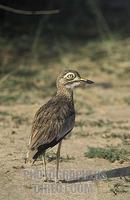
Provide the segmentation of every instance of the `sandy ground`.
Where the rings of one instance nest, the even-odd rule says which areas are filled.
[[[56,184],[53,182],[44,183],[42,175],[42,161],[37,161],[35,165],[31,166],[24,164],[24,158],[27,151],[27,147],[31,126],[31,124],[34,114],[39,106],[47,100],[40,99],[37,104],[25,104],[1,105],[0,108],[1,113],[0,118],[0,161],[0,200],[15,200],[13,199],[21,200],[25,199],[29,200],[52,199],[64,200],[73,199],[83,199],[81,200],[90,199],[96,200],[100,199],[105,200],[105,199],[109,200],[116,199],[121,200],[122,198],[126,200],[130,199],[130,182],[125,180],[124,178],[112,178],[107,180],[85,181],[86,182],[77,181],[69,183],[67,182],[63,182]],[[130,149],[130,137],[126,138],[125,143],[119,136],[125,135],[130,136],[130,108],[122,99],[127,96],[129,88],[127,87],[120,88],[115,86],[114,88],[107,88],[99,87],[97,91],[96,87],[88,89],[86,93],[82,89],[78,89],[75,93],[75,101],[77,113],[76,121],[76,125],[70,137],[63,141],[61,155],[63,158],[60,164],[60,174],[67,173],[69,177],[64,176],[60,179],[69,178],[74,172],[76,177],[78,173],[85,173],[89,174],[104,170],[110,170],[116,168],[124,167],[130,165],[130,161],[126,160],[121,163],[117,161],[113,163],[105,159],[93,158],[91,159],[84,156],[84,154],[88,149],[89,146],[94,147],[101,147],[114,146],[114,147]],[[48,162],[47,166],[48,170],[48,176],[54,180],[55,164],[55,159],[51,162]],[[93,108],[93,112],[88,113],[88,109],[86,105],[86,101]],[[114,193],[114,189],[117,185],[118,191]],[[117,134],[117,137],[112,137],[112,133]],[[52,149],[55,153],[56,147]]]

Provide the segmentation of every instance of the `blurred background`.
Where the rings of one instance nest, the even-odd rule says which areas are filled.
[[[1,0],[0,4],[23,10],[53,10],[57,9],[61,12],[57,14],[49,15],[20,15],[0,9],[0,79],[1,77],[0,86],[2,92],[0,95],[0,102],[6,104],[13,102],[22,103],[26,102],[35,103],[39,97],[39,99],[54,93],[55,89],[55,80],[60,71],[67,68],[73,68],[78,70],[82,73],[96,80],[99,84],[99,88],[110,88],[114,80],[116,84],[122,77],[126,82],[129,78],[130,72],[130,58],[129,54],[130,48],[129,38],[130,32],[130,0],[70,0],[72,1],[65,0],[61,1],[55,0],[39,0],[35,1],[31,0],[18,0],[20,1],[9,0],[5,1]],[[119,82],[119,86],[123,83]]]
[[[1,173],[0,193],[4,195],[3,199],[25,199],[24,194],[26,194],[26,199],[41,199],[41,197],[34,198],[34,192],[30,198],[31,191],[30,180],[27,184],[20,170],[24,169],[24,159],[27,148],[33,118],[36,110],[48,100],[56,91],[55,81],[58,74],[65,69],[73,69],[78,70],[81,75],[95,82],[96,83],[86,88],[77,88],[74,93],[76,112],[76,120],[75,127],[70,137],[64,140],[61,157],[61,169],[83,170],[98,171],[124,167],[130,165],[130,0],[64,0],[60,1],[56,0],[0,0],[0,139]],[[96,183],[94,187],[101,186],[94,191],[98,191],[98,198],[111,200],[119,193],[124,195],[117,196],[118,200],[126,199],[130,200],[130,180],[118,178],[108,182],[103,181],[101,185]],[[1,5],[5,5],[18,10],[53,10],[58,9],[59,13],[51,15],[33,15],[17,14],[1,9]],[[52,149],[52,154],[51,159],[53,164],[56,158],[54,152],[57,149]],[[71,199],[77,199],[74,193],[69,194]],[[86,192],[84,195],[80,194],[81,199],[86,199]],[[58,199],[63,199],[63,193],[59,194]],[[64,193],[64,199],[68,199],[68,195]],[[50,169],[54,165],[48,163]],[[21,186],[25,186],[23,193]],[[36,167],[41,167],[40,163]],[[95,200],[95,196],[90,198]],[[5,152],[5,146],[8,147]],[[41,178],[41,186],[43,182]]]

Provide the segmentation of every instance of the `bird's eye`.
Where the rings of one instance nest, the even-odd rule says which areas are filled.
[[[68,74],[67,74],[66,78],[70,80],[70,79],[74,79],[75,78],[75,74],[71,73],[70,73]]]

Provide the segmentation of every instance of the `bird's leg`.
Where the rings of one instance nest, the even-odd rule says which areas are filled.
[[[47,181],[47,175],[46,164],[46,160],[45,151],[44,154],[42,156],[42,162],[43,160],[42,165],[44,161],[44,174],[45,178],[44,176],[44,181]]]
[[[58,182],[58,176],[59,166],[60,152],[62,140],[58,145],[57,154],[56,152],[57,159],[56,157],[57,162],[56,175],[55,182]]]

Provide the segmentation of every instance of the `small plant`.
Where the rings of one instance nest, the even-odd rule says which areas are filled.
[[[130,104],[130,95],[129,97],[125,97],[124,100],[129,106]]]
[[[86,114],[89,115],[94,113],[94,110],[91,106],[87,105],[86,106]]]
[[[107,119],[103,120],[104,119],[100,119],[96,121],[91,121],[90,124],[92,126],[103,127],[104,126],[111,127],[113,123],[113,122]]]
[[[81,127],[85,125],[85,122],[83,121],[77,121],[76,120],[75,127]]]
[[[127,188],[128,190],[128,186],[121,183],[118,183],[114,184],[114,186],[110,188],[110,192],[112,192],[116,195],[120,193],[127,193],[128,192]]]
[[[52,162],[52,161],[56,160],[56,153],[52,152],[48,152],[46,155],[48,162]],[[66,155],[66,157],[64,157],[60,156],[60,162],[67,162],[71,160],[72,160],[76,159],[72,156]]]
[[[9,113],[5,111],[0,111],[0,116],[9,116]]]
[[[77,104],[79,107],[79,109],[82,108],[84,109],[84,113],[87,115],[90,115],[94,113],[95,112],[93,108],[91,107],[93,106],[88,105],[85,101],[85,103],[81,101],[80,100]]]
[[[24,123],[27,123],[28,122],[28,118],[16,115],[12,115],[12,119],[15,123],[16,125],[20,125]]]
[[[85,155],[84,153],[85,157],[92,158],[102,158],[110,161],[111,162],[119,161],[121,162],[128,159],[128,156],[130,156],[130,151],[128,151],[124,149],[119,149],[110,147],[108,148],[103,148],[97,147],[99,148],[89,147],[88,151],[86,153],[85,151]]]
[[[67,162],[69,162],[71,160],[75,160],[75,157],[71,156],[70,157],[67,153],[66,157],[60,157],[61,161],[62,163],[62,161]]]
[[[16,102],[19,98],[19,95],[0,95],[0,100],[1,104],[5,103],[3,104],[8,104],[12,102]]]

